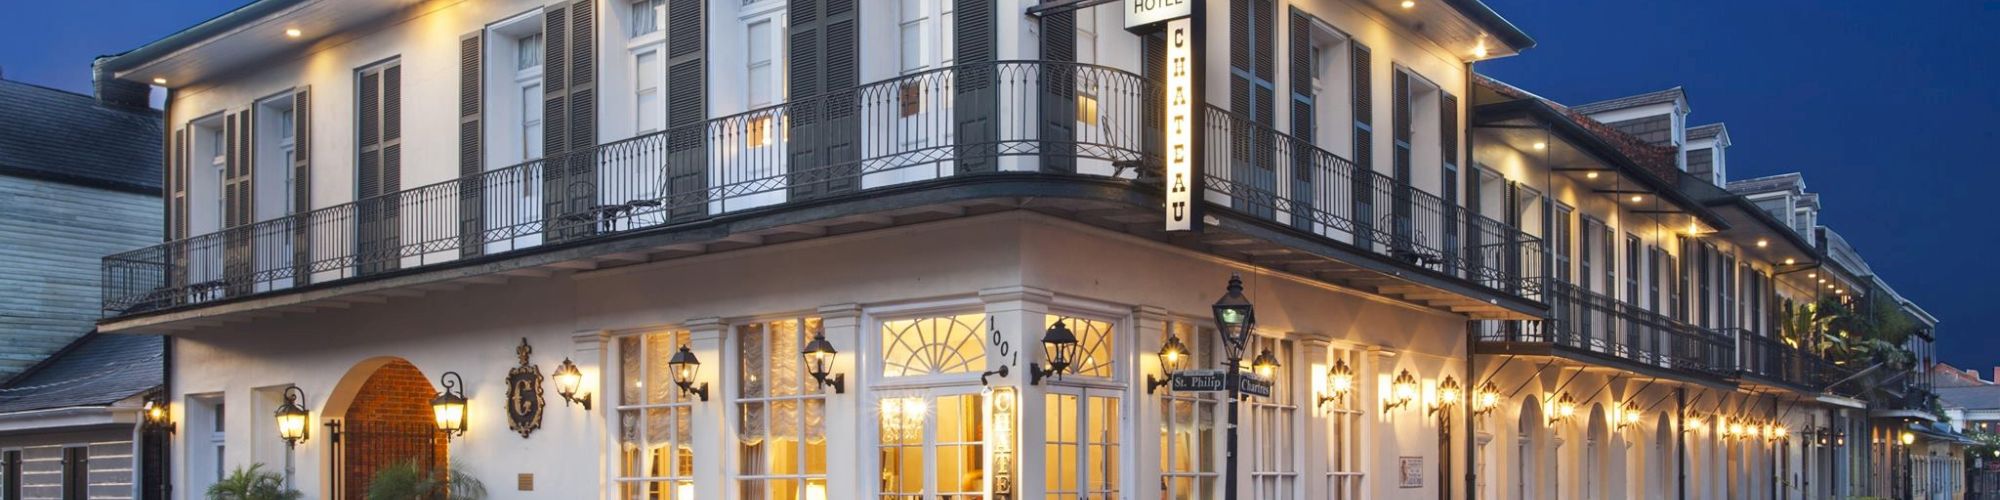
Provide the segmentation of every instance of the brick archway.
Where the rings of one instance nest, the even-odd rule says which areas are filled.
[[[364,500],[370,480],[379,469],[401,462],[414,460],[435,470],[446,465],[448,452],[446,441],[436,430],[430,403],[437,391],[424,374],[408,361],[396,358],[375,369],[355,394],[342,419],[338,466],[341,486],[339,497],[344,500]]]

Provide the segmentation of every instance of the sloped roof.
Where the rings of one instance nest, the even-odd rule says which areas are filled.
[[[0,80],[0,174],[24,176],[156,195],[160,190],[163,153],[161,115],[156,110],[107,105],[90,96],[14,81]]]
[[[1687,129],[1686,134],[1689,140],[1701,140],[1715,137],[1722,134],[1726,128],[1724,124],[1720,123],[1712,123],[1691,127]]]
[[[1938,387],[1934,388],[1944,405],[1949,406],[1974,410],[1991,409],[2000,409],[2000,386],[1990,385],[1983,386],[1955,387]]]
[[[158,336],[112,335],[92,332],[83,336],[37,365],[0,385],[0,413],[7,413],[58,408],[106,406],[158,388],[163,384],[164,339]]]
[[[1725,188],[1732,192],[1740,194],[1748,194],[1781,191],[1787,191],[1803,194],[1804,184],[1802,174],[1797,172],[1790,172],[1782,174],[1748,179],[1735,180],[1728,182]]]
[[[1538,101],[1562,114],[1565,118],[1591,133],[1595,137],[1610,144],[1620,153],[1660,179],[1669,180],[1677,178],[1679,169],[1677,163],[1678,149],[1670,146],[1653,145],[1589,117],[1588,112],[1576,107],[1570,107],[1511,85],[1483,74],[1476,74],[1476,81],[1502,95],[1512,98]]]
[[[1682,87],[1677,86],[1668,89],[1573,106],[1570,108],[1578,113],[1589,114],[1595,114],[1603,112],[1664,103],[1670,103],[1678,101],[1684,102],[1685,94]]]

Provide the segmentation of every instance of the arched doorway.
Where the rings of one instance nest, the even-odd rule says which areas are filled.
[[[1540,498],[1538,489],[1542,482],[1540,476],[1546,470],[1543,460],[1545,423],[1542,416],[1541,404],[1536,397],[1530,396],[1525,399],[1520,411],[1516,434],[1510,497],[1517,500],[1531,500]]]
[[[335,396],[347,400],[345,411],[340,411],[338,434],[333,445],[334,489],[331,497],[343,500],[364,500],[369,483],[381,469],[394,465],[412,461],[430,470],[439,470],[447,463],[448,453],[446,442],[436,429],[430,403],[437,394],[428,377],[406,360],[398,358],[379,358],[359,365],[344,378]]]

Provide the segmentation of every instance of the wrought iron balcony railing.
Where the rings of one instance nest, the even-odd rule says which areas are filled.
[[[104,315],[111,318],[437,264],[646,231],[875,190],[965,176],[1053,172],[1129,180],[1138,188],[1157,191],[1162,92],[1157,84],[1125,70],[1069,63],[1024,61],[960,65],[919,73],[608,143],[416,188],[172,241],[103,258]],[[1387,255],[1445,275],[1525,297],[1538,293],[1541,242],[1515,229],[1475,214],[1298,140],[1211,107],[1206,200],[1213,207],[1273,221],[1328,239]],[[1278,183],[1278,166],[1290,175]]]
[[[1722,332],[1737,338],[1740,357],[1739,369],[1742,376],[1756,378],[1814,392],[1825,390],[1827,386],[1844,378],[1849,372],[1821,356],[1777,338],[1766,336],[1747,329],[1729,329]]]
[[[1679,322],[1661,314],[1565,283],[1551,281],[1547,286],[1545,300],[1551,307],[1551,316],[1543,321],[1490,325],[1477,333],[1479,342],[1550,344],[1566,352],[1718,378],[1732,377],[1737,369],[1735,341],[1727,336]]]

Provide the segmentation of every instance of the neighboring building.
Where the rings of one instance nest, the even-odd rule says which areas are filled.
[[[160,235],[161,116],[147,106],[148,88],[142,84],[100,79],[94,97],[0,79],[0,499],[108,499],[161,498],[162,476],[142,477],[140,461],[164,459],[165,443],[141,431],[140,416],[146,397],[158,396],[163,382],[163,342],[160,338],[90,334],[100,310],[101,256],[157,243]]]
[[[1124,3],[936,0],[877,2],[802,0],[475,1],[416,9],[396,1],[264,0],[100,63],[121,79],[167,86],[169,240],[106,258],[105,331],[170,337],[177,492],[199,491],[232,467],[296,462],[293,481],[314,498],[357,498],[381,463],[461,461],[500,498],[1217,498],[1231,478],[1246,498],[1826,498],[1862,466],[1816,439],[1866,419],[1868,403],[1829,391],[1844,374],[1780,331],[1783,304],[1844,293],[1813,281],[1829,259],[1814,235],[1730,192],[1720,153],[1690,175],[1687,148],[1726,149],[1720,126],[1689,133],[1687,97],[1678,89],[1570,109],[1470,71],[1474,61],[1515,54],[1533,42],[1479,2],[1208,1],[1206,92],[1199,100],[1201,178],[1166,178],[1167,39],[1124,31]],[[1225,423],[1225,397],[1156,386],[1172,363],[1205,369],[1225,358],[1211,308],[1231,275],[1240,273],[1259,328],[1240,354],[1263,359],[1272,395],[1244,399],[1240,427]],[[586,404],[527,397],[509,395],[572,361]],[[441,390],[470,398],[469,430],[442,435],[426,411]],[[295,391],[314,432],[291,449],[272,417]],[[1166,232],[1168,199],[1188,187],[1200,232]],[[824,335],[840,385],[818,383],[801,353]],[[1242,432],[1239,475],[1224,479],[1223,428]],[[1072,354],[1042,340],[1076,337]]]

